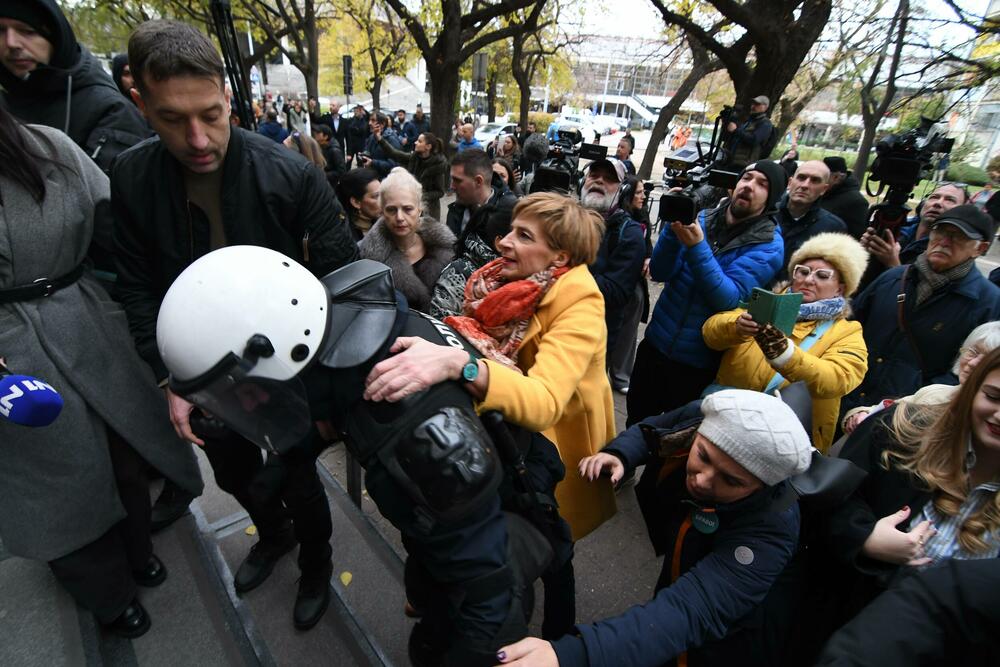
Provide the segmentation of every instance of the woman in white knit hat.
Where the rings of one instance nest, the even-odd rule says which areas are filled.
[[[666,555],[653,599],[610,619],[576,626],[576,631],[550,643],[533,637],[502,648],[496,656],[503,665],[557,665],[564,667],[661,666],[686,653],[689,666],[731,664],[746,667],[780,664],[790,623],[773,612],[782,609],[793,582],[780,576],[796,551],[800,520],[797,497],[785,480],[808,469],[813,451],[807,433],[791,409],[777,398],[754,391],[727,389],[686,406],[633,425],[595,455],[579,462],[581,476],[592,481],[608,473],[613,484],[639,465],[647,465],[636,491],[656,553]]]
[[[787,289],[804,295],[797,321],[789,338],[772,325],[758,326],[744,308],[716,314],[708,319],[701,330],[705,341],[710,348],[724,352],[716,380],[717,385],[768,392],[804,380],[812,400],[812,443],[824,453],[834,440],[841,398],[860,384],[868,369],[868,355],[861,324],[847,319],[850,314],[848,298],[857,288],[868,262],[868,254],[858,242],[846,234],[822,233],[806,241],[791,257],[788,268],[791,282]]]

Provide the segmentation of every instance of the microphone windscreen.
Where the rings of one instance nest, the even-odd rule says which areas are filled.
[[[549,144],[544,134],[535,132],[526,139],[522,148],[522,154],[525,159],[532,163],[539,163],[547,157],[549,148]]]
[[[55,421],[63,407],[63,400],[59,393],[49,385],[33,377],[21,375],[2,375],[0,379],[0,417],[12,423],[30,427],[44,427]]]

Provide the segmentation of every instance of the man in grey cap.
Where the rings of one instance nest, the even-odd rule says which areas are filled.
[[[776,142],[775,129],[767,115],[770,104],[769,97],[760,95],[751,100],[750,114],[746,121],[739,125],[732,119],[726,124],[723,134],[723,145],[727,154],[727,165],[735,171],[756,160],[768,157]]]

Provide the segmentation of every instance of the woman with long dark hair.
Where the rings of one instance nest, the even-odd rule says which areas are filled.
[[[423,191],[423,203],[424,215],[441,221],[440,201],[448,187],[448,162],[444,154],[443,142],[430,132],[421,133],[415,141],[412,152],[398,150],[382,137],[380,131],[376,130],[375,134],[383,150],[389,157],[397,162],[413,175],[419,182]]]
[[[338,197],[347,214],[350,223],[350,228],[355,241],[360,242],[372,227],[381,214],[381,208],[378,195],[380,184],[378,174],[373,169],[361,168],[348,171],[342,175],[336,189]]]
[[[137,637],[149,629],[149,618],[136,596],[136,586],[158,586],[166,577],[166,568],[153,553],[150,535],[150,500],[145,470],[151,465],[186,491],[197,495],[203,488],[193,452],[176,438],[169,420],[165,401],[146,366],[136,354],[123,310],[91,275],[88,251],[93,244],[112,250],[108,179],[78,146],[63,133],[44,126],[21,126],[0,104],[0,355],[11,372],[39,377],[60,393],[65,404],[56,420],[44,428],[28,429],[0,418],[0,539],[11,554],[47,562],[57,579],[79,604],[94,613],[100,623],[124,637]]]

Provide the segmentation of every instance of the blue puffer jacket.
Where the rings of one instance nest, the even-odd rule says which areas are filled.
[[[929,384],[956,384],[957,380],[951,371],[964,339],[977,325],[1000,319],[1000,290],[986,279],[975,266],[963,279],[934,294],[919,307],[915,307],[918,271],[910,265],[891,268],[883,273],[852,301],[855,318],[863,325],[864,337],[869,353],[869,368],[861,384],[841,401],[841,414],[860,405],[871,405],[885,399],[911,395],[918,389]],[[898,296],[902,290],[905,294],[903,317],[907,328],[920,351],[918,356],[909,336],[899,326]],[[905,272],[906,286],[900,286]]]
[[[601,450],[621,458],[629,470],[648,461],[655,466],[663,461],[650,455],[650,443],[655,443],[669,462],[676,462],[657,485],[655,512],[644,511],[656,551],[667,551],[667,568],[671,568],[670,553],[679,554],[678,576],[646,604],[633,606],[619,616],[576,627],[576,632],[552,642],[560,667],[612,667],[620,665],[659,667],[684,652],[700,647],[705,654],[699,662],[715,664],[708,656],[732,656],[733,650],[750,645],[770,655],[781,655],[785,628],[773,628],[761,605],[797,550],[801,514],[795,496],[787,482],[764,488],[737,502],[710,507],[696,504],[685,489],[685,453],[701,420],[700,400],[632,426]],[[714,531],[688,530],[695,509],[701,508],[716,518]],[[747,645],[745,636],[726,647],[727,638],[743,631],[757,634],[757,640]],[[661,471],[648,468],[640,484],[645,485],[647,473],[655,480]]]
[[[703,324],[712,314],[736,308],[741,301],[746,301],[753,288],[768,284],[780,269],[784,254],[783,240],[775,222],[770,216],[764,216],[750,223],[744,231],[720,248],[715,247],[715,234],[705,233],[706,238],[691,248],[685,247],[671,231],[665,229],[660,235],[650,261],[650,274],[653,280],[666,283],[647,326],[645,337],[657,350],[674,361],[700,368],[710,368],[717,364],[719,356],[705,345],[701,331]],[[704,231],[725,223],[724,217],[727,209],[724,205],[712,210],[703,210],[697,217]]]

